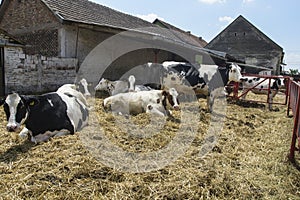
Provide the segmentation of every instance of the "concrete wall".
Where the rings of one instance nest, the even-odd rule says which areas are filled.
[[[6,93],[9,93],[13,91],[25,94],[38,93],[57,90],[56,89],[60,86],[66,83],[74,83],[76,76],[75,70],[78,64],[77,59],[69,58],[65,58],[49,57],[34,55],[28,55],[24,54],[22,48],[10,47],[5,47],[5,83]]]

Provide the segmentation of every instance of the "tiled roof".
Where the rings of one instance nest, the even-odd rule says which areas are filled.
[[[123,29],[131,29],[145,27],[153,27],[153,24],[134,16],[120,12],[102,5],[97,4],[87,0],[42,0],[52,12],[56,14],[60,18],[65,21],[69,21],[106,26],[115,27]]]
[[[190,37],[188,40],[183,38],[188,38],[187,35],[183,36],[183,34],[177,30],[173,29],[166,29],[137,17],[117,11],[113,9],[107,7],[87,0],[40,0],[58,17],[64,21],[68,21],[95,25],[104,26],[126,30],[130,30],[139,29],[138,31],[153,35],[158,36],[169,41],[169,42],[186,45],[187,44],[192,46],[190,47],[202,48],[202,46]]]
[[[194,35],[189,32],[185,31],[166,22],[159,19],[157,19],[152,23],[159,25],[160,25],[172,31],[176,37],[183,42],[188,43],[188,44],[202,48],[202,47],[206,46],[207,42],[200,37],[198,37]]]

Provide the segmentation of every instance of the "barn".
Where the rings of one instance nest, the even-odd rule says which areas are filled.
[[[261,31],[241,15],[240,15],[220,33],[205,46],[205,48],[225,52],[244,62],[248,65],[253,66],[258,66],[269,69],[274,74],[280,74],[284,55],[283,48],[277,44]],[[257,73],[262,70],[261,68],[247,67],[245,72],[252,73]]]
[[[114,60],[106,60],[109,58],[92,63],[92,69],[100,68],[102,75],[108,78],[116,79],[133,67],[142,64],[149,62],[162,62],[166,60],[184,61],[188,60],[192,62],[209,63],[216,62],[223,63],[227,59],[203,50],[202,45],[195,41],[191,44],[191,33],[182,34],[179,30],[172,29],[148,22],[141,19],[86,0],[60,0],[56,1],[46,0],[3,0],[0,9],[0,27],[19,40],[26,44],[23,57],[19,61],[24,69],[30,68],[35,69],[30,71],[29,77],[40,77],[33,81],[26,81],[21,77],[27,70],[19,70],[20,74],[15,74],[5,75],[8,80],[5,86],[7,92],[14,90],[28,92],[38,89],[41,92],[54,89],[58,86],[71,81],[75,79],[81,66],[89,53],[100,43],[117,34],[125,32],[130,32],[128,38],[134,42],[142,38],[144,43],[154,43],[155,46],[148,48],[141,48],[124,53]],[[18,87],[10,81],[11,77],[17,77],[19,81]],[[19,64],[5,71],[17,71]],[[169,48],[176,49],[176,52],[167,51]],[[197,39],[204,44],[203,39],[199,38]],[[105,63],[110,63],[108,68]]]

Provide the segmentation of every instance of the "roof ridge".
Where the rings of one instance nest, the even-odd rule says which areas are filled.
[[[162,24],[169,29],[172,33],[173,34],[179,39],[184,42],[188,42],[188,41],[185,41],[181,36],[177,34],[183,34],[186,36],[184,37],[189,37],[190,40],[192,40],[198,44],[202,47],[206,45],[208,43],[200,37],[193,34],[189,31],[184,31],[184,30],[177,27],[171,24],[159,19],[157,19],[152,23],[154,23],[158,22]],[[189,41],[189,42],[191,45],[191,41]],[[176,33],[177,31],[178,33]],[[194,43],[193,45],[195,45]]]

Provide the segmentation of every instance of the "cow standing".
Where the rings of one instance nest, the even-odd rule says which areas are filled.
[[[240,67],[233,63],[225,67],[220,67],[216,65],[201,65],[198,69],[198,66],[187,63],[177,62],[165,62],[161,65],[163,66],[164,74],[162,84],[164,88],[175,88],[178,92],[182,93],[199,94],[207,96],[207,102],[208,108],[211,112],[214,102],[217,97],[225,97],[225,86],[231,81],[240,82],[240,78],[242,77]]]

